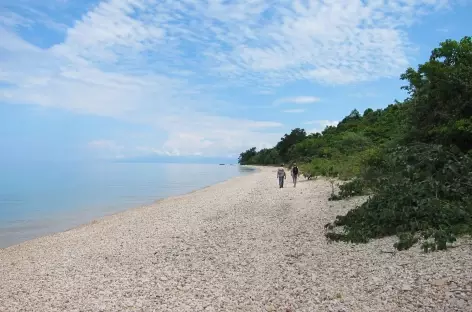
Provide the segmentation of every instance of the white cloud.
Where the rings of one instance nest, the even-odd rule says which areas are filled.
[[[0,17],[0,25],[2,25],[5,27],[16,27],[20,25],[27,25],[31,22],[29,20],[15,13],[10,11],[5,11]]]
[[[266,95],[272,94],[275,92],[272,90],[262,90],[255,92],[259,94]]]
[[[16,29],[23,27],[33,29],[36,27],[45,27],[53,30],[62,32],[67,29],[67,25],[59,21],[52,18],[47,12],[53,8],[59,9],[60,8],[67,8],[56,0],[28,1],[30,0],[3,0],[1,4],[5,4],[0,11],[0,26]],[[66,11],[61,11],[61,18],[68,15]],[[72,6],[68,2],[67,7]]]
[[[306,110],[302,109],[286,109],[288,110],[283,110],[284,113],[302,113]]]
[[[276,105],[284,103],[303,104],[309,104],[314,103],[319,101],[321,100],[317,97],[311,96],[295,96],[297,97],[292,97],[279,99],[274,102],[275,106]]]
[[[338,126],[336,125],[340,122],[339,121],[327,120],[312,120],[314,121],[310,121],[304,122],[305,125],[309,125],[313,127],[315,127],[306,131],[308,132],[306,133],[321,133],[326,127],[331,126]]]
[[[218,156],[222,150],[230,154],[238,154],[242,151],[250,147],[255,146],[261,148],[274,145],[280,137],[280,129],[283,125],[276,122],[266,122],[236,119],[229,118],[218,116],[212,116],[200,114],[195,114],[192,120],[176,115],[160,120],[159,124],[170,132],[169,136],[162,147],[162,150],[177,150],[184,154],[191,154],[198,151],[205,155],[212,156]],[[275,129],[267,133],[266,129]]]
[[[207,53],[218,64],[217,70],[235,78],[241,78],[249,82],[265,83],[269,85],[279,85],[289,81],[304,79],[330,84],[343,84],[375,79],[381,77],[396,77],[408,65],[408,52],[410,45],[406,35],[406,29],[424,14],[444,7],[449,2],[444,0],[427,0],[359,1],[334,0],[330,1],[312,0],[310,1],[267,1],[265,14],[247,15],[249,18],[237,33],[238,27],[229,22],[210,26],[209,30],[219,41],[212,45]],[[224,39],[225,31],[229,31],[229,36]],[[205,4],[200,2],[200,8],[205,9]]]
[[[0,92],[0,100],[15,103],[25,103],[72,110],[81,113],[96,114],[148,125],[169,135],[166,141],[156,143],[155,149],[181,153],[232,154],[252,145],[271,146],[280,136],[279,123],[256,121],[217,116],[237,104],[217,101],[219,90],[244,86],[256,92],[272,92],[275,87],[301,80],[325,84],[345,84],[385,77],[396,77],[406,68],[411,45],[406,34],[408,27],[423,15],[446,5],[446,0],[404,0],[380,1],[340,0],[324,1],[320,0],[292,1],[248,0],[223,1],[219,0],[106,0],[93,7],[78,20],[70,19],[73,9],[64,14],[60,11],[83,2],[66,1],[54,6],[50,1],[41,8],[36,0],[21,1],[23,11],[1,10],[0,15],[0,81],[9,86]],[[46,48],[40,48],[22,39],[18,33],[24,26],[35,32],[36,23],[62,33],[64,41]],[[285,103],[306,104],[320,101],[312,95],[280,99]],[[47,6],[57,14],[49,14],[42,10]]]

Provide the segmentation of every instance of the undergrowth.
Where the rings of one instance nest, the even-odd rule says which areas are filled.
[[[339,187],[339,191],[336,195],[333,191],[329,199],[330,200],[334,201],[336,200],[340,200],[355,196],[367,195],[368,191],[364,181],[360,178],[354,178],[354,179],[346,183],[341,184],[337,187]]]
[[[350,211],[344,216],[337,216],[335,221],[326,225],[327,231],[326,236],[332,240],[359,243],[386,236],[397,235],[400,240],[394,245],[398,250],[408,249],[420,239],[425,240],[422,248],[426,251],[442,250],[447,248],[447,244],[454,242],[457,236],[472,233],[472,155],[452,151],[439,145],[416,144],[388,150],[376,166],[371,166],[361,182],[355,180],[344,185],[340,194],[347,195],[360,191],[360,186],[372,188],[374,193],[366,202]],[[342,233],[335,232],[335,227],[343,227]]]

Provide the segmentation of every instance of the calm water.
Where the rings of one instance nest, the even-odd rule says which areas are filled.
[[[1,165],[0,170],[0,248],[8,246],[43,235],[64,230],[90,221],[96,218],[141,205],[150,203],[161,198],[182,194],[220,182],[239,175],[250,174],[251,170],[237,166],[231,166],[183,164],[133,163],[102,163],[92,164],[88,163],[50,164],[41,163],[32,165]]]

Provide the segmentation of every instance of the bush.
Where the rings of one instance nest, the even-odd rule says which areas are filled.
[[[301,165],[302,171],[310,174],[313,176],[322,176],[340,179],[341,180],[348,180],[354,178],[360,174],[361,162],[359,155],[355,154],[355,155],[342,158],[316,158],[312,159],[310,163]]]
[[[346,183],[339,185],[340,190],[338,194],[330,197],[330,200],[340,200],[355,196],[358,196],[365,195],[367,191],[366,190],[366,186],[364,180],[363,180],[359,178],[354,178],[354,179]]]
[[[370,185],[375,186],[375,194],[360,206],[350,211],[344,216],[338,216],[333,223],[327,225],[328,230],[327,237],[331,239],[352,242],[365,242],[370,239],[393,235],[399,235],[400,241],[394,246],[398,249],[407,249],[416,241],[417,233],[425,239],[431,238],[435,241],[428,243],[422,247],[429,250],[446,249],[446,243],[454,241],[456,236],[472,232],[472,156],[452,151],[439,145],[416,144],[388,151],[382,160],[372,167],[370,171],[376,171],[377,175],[371,175]],[[334,228],[343,226],[343,233],[333,233]]]

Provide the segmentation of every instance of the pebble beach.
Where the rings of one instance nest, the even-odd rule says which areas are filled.
[[[285,188],[279,189],[275,168],[260,168],[253,174],[239,177],[184,195],[161,200],[153,204],[102,218],[71,230],[39,238],[0,250],[0,311],[177,311],[278,311],[285,312],[308,311],[393,311],[472,311],[472,247],[469,240],[462,239],[450,250],[424,254],[417,245],[406,251],[396,252],[393,247],[396,238],[387,238],[360,245],[328,242],[325,237],[324,225],[366,199],[357,197],[346,201],[328,201],[332,186],[325,180],[300,180],[295,189],[288,176]]]

